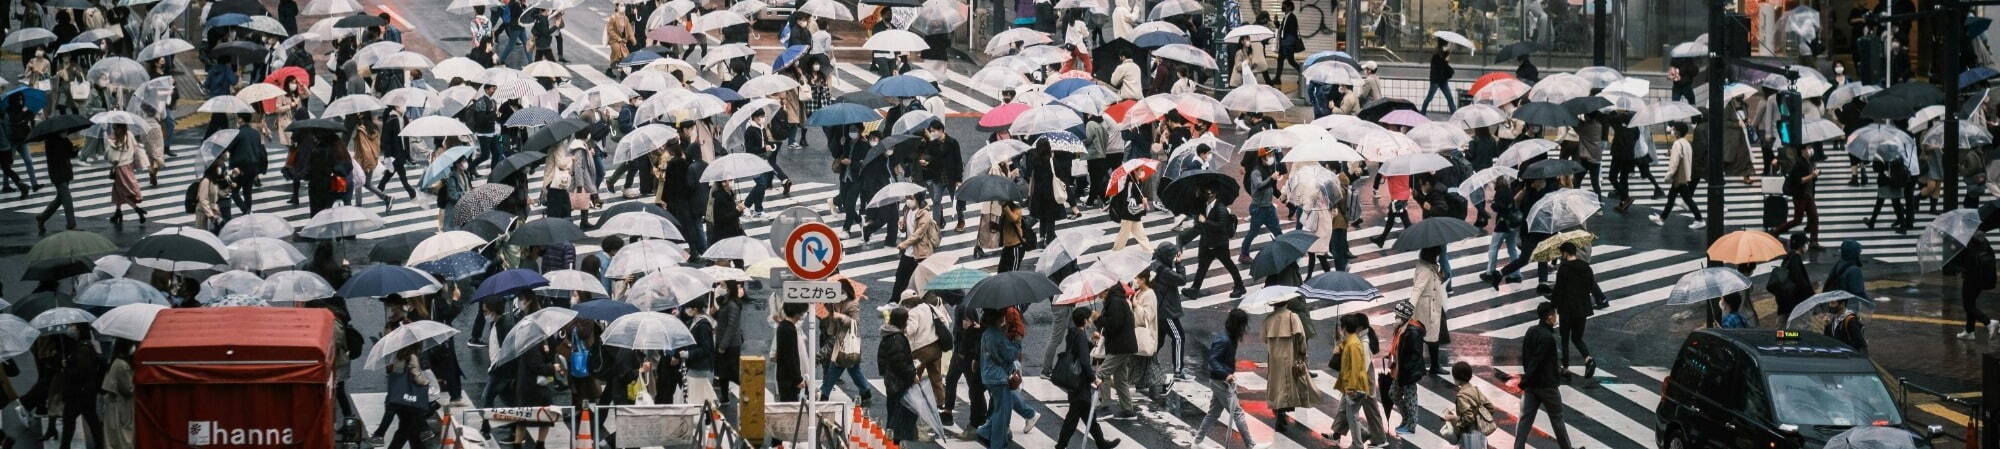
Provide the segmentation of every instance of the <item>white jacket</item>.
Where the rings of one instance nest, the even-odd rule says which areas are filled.
[[[918,306],[910,310],[903,331],[913,351],[935,343],[939,338],[934,331],[935,326],[934,322],[941,319],[949,325],[949,313],[938,305],[926,303]]]
[[[1133,330],[1137,344],[1137,355],[1150,357],[1157,353],[1158,347],[1158,311],[1157,296],[1150,288],[1131,299],[1130,304],[1134,326]]]

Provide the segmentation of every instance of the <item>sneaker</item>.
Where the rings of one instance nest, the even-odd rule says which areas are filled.
[[[1656,225],[1665,225],[1665,220],[1662,216],[1658,215],[1649,216],[1650,221]]]
[[[1197,298],[1201,297],[1201,293],[1199,289],[1190,287],[1181,290],[1182,298]]]
[[[1971,331],[1967,331],[1956,334],[1956,337],[1961,340],[1972,340],[1975,338],[1975,334]]]
[[[1706,228],[1706,222],[1698,220],[1689,225],[1689,229],[1698,230]]]

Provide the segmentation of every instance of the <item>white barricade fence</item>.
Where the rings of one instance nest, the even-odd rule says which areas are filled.
[[[767,402],[765,407],[766,433],[767,438],[778,441],[803,442],[808,434],[808,421],[800,419],[805,408],[800,402]],[[836,431],[837,441],[845,441],[845,437],[852,429],[851,415],[852,404],[847,402],[825,401],[811,401],[812,416],[816,416],[821,427],[820,432],[824,436],[828,430]],[[822,446],[842,444],[821,442]]]
[[[466,409],[458,411],[454,421],[461,423],[468,428],[478,429],[481,421],[491,426],[496,437],[503,435],[502,427],[518,424],[540,424],[559,425],[571,430],[568,437],[573,439],[575,433],[574,412],[573,407],[563,406],[544,406],[542,407],[509,407]],[[499,449],[501,445],[493,441],[484,441],[476,435],[457,434],[458,446],[469,449],[490,448]],[[574,447],[575,441],[568,441],[563,443],[563,447]]]

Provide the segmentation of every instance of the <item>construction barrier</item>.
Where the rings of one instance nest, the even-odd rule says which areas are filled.
[[[700,404],[597,406],[595,415],[602,418],[599,424],[600,435],[618,447],[654,447],[676,445],[705,436],[702,430],[711,420],[711,410]]]
[[[767,402],[764,413],[767,428],[765,434],[771,441],[804,442],[808,434],[810,421],[801,418],[803,416],[817,417],[818,442],[821,447],[836,444],[828,442],[846,441],[854,429],[850,411],[853,406],[850,402],[818,401],[811,403],[810,414],[801,412],[807,408],[800,402]]]
[[[551,446],[578,448],[575,436],[589,435],[589,431],[578,431],[579,427],[571,421],[575,416],[574,407],[560,406],[545,406],[543,407],[508,407],[467,409],[457,412],[457,418],[446,417],[452,421],[461,421],[467,423],[469,428],[477,429],[481,427],[479,423],[483,422],[493,428],[493,437],[505,439],[510,438],[510,431],[503,431],[503,427],[518,424],[541,424],[558,425],[570,430],[571,440],[564,442],[552,442]],[[455,443],[460,447],[471,449],[505,449],[499,442],[474,440],[467,435],[459,434],[454,437]],[[456,426],[447,426],[447,435],[451,435]]]

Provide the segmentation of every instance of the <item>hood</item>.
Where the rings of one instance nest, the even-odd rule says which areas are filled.
[[[1160,263],[1173,264],[1177,255],[1179,250],[1176,244],[1172,242],[1162,242],[1154,249],[1153,254],[1154,261]]]
[[[1841,243],[1840,254],[1841,261],[1855,265],[1861,265],[1861,258],[1862,244],[1855,240],[1846,240]]]

